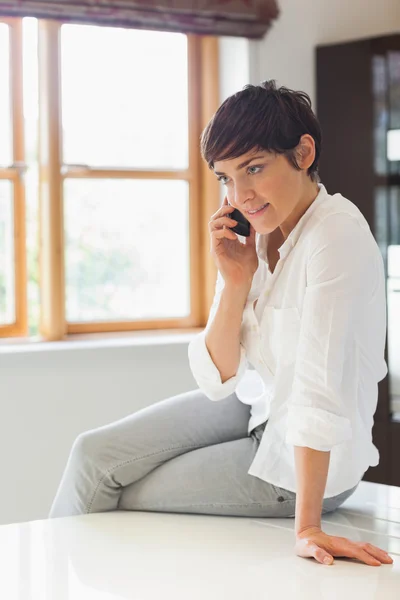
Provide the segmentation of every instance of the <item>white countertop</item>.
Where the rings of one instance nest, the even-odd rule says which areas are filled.
[[[333,566],[324,566],[311,559],[298,558],[293,552],[293,519],[265,519],[143,512],[116,512],[0,526],[0,597],[6,600],[246,600],[251,597],[260,600],[275,598],[282,600],[400,600],[400,488],[362,482],[354,495],[337,512],[324,516],[324,531],[359,541],[368,541],[388,551],[394,560],[394,564],[372,567],[347,559],[336,559]]]

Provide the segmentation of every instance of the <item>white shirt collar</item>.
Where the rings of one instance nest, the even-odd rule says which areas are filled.
[[[285,256],[296,243],[305,225],[319,204],[321,204],[327,197],[328,193],[325,187],[322,183],[318,183],[319,191],[318,195],[302,216],[278,250],[280,257]],[[256,248],[258,256],[266,262],[268,263],[267,254],[267,243],[269,234],[256,234]]]

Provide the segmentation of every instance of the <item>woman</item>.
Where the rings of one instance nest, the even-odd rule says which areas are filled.
[[[189,345],[189,362],[199,389],[161,401],[115,423],[81,434],[75,443],[51,512],[52,517],[120,509],[265,517],[295,517],[296,554],[331,565],[334,556],[354,557],[370,565],[393,562],[389,555],[374,546],[327,535],[321,531],[321,513],[334,510],[353,493],[367,468],[378,463],[378,453],[370,437],[377,400],[377,383],[388,373],[384,357],[386,311],[382,257],[365,219],[355,205],[340,195],[331,196],[318,179],[318,162],[321,150],[321,131],[307,94],[277,87],[272,80],[259,86],[247,86],[222,104],[202,134],[202,155],[226,189],[226,200],[209,222],[211,249],[218,271],[216,292],[206,328]],[[231,229],[238,223],[228,217],[235,207],[250,221],[250,235],[242,242]]]

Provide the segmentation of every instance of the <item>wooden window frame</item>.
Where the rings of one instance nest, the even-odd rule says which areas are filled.
[[[0,18],[0,22],[9,26],[10,55],[10,83],[13,155],[13,163],[6,167],[0,168],[0,179],[10,181],[13,185],[14,273],[15,320],[12,324],[0,324],[0,338],[26,336],[28,331],[27,302],[26,229],[25,216],[25,190],[23,176],[25,171],[24,124],[23,110],[22,29],[22,20],[18,18]]]
[[[188,35],[189,149],[189,169],[172,171],[125,169],[96,169],[62,164],[61,147],[61,111],[60,34],[62,23],[49,20],[41,20],[38,25],[39,61],[39,210],[41,307],[40,332],[43,339],[54,341],[63,339],[74,334],[80,334],[152,330],[187,329],[205,326],[214,293],[216,274],[216,269],[210,253],[208,221],[220,204],[219,184],[200,157],[199,142],[201,131],[217,108],[219,103],[218,38]],[[67,178],[90,178],[168,179],[185,180],[189,182],[190,264],[190,285],[191,311],[189,317],[176,319],[80,323],[67,323],[65,313],[65,275],[63,201],[63,180]]]

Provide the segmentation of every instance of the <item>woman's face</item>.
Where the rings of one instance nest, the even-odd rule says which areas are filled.
[[[307,176],[307,168],[314,162],[315,150],[314,141],[311,136],[303,135],[301,146],[301,158],[298,163],[302,170],[298,171],[292,166],[284,155],[272,154],[266,151],[252,151],[237,158],[228,160],[216,161],[214,165],[214,172],[218,178],[226,186],[226,193],[229,203],[240,211],[250,222],[257,233],[264,234],[270,233],[279,227],[286,238],[304,212],[316,197],[319,191],[318,185]],[[255,214],[250,212],[260,208],[267,204],[267,206]]]

